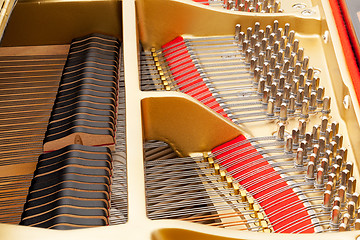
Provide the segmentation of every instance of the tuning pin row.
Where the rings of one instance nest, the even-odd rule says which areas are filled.
[[[270,0],[224,0],[223,5],[224,8],[229,10],[238,11],[253,12],[270,13],[274,13],[283,12],[283,11],[280,7],[280,1]]]
[[[249,66],[250,73],[253,77],[253,85],[258,88],[259,95],[262,97],[262,102],[267,105],[267,116],[272,118],[277,112],[281,121],[286,121],[289,115],[293,115],[298,109],[300,118],[306,119],[309,117],[309,113],[313,113],[318,107],[322,107],[321,111],[325,117],[330,113],[330,97],[324,97],[324,88],[319,85],[319,78],[314,75],[314,69],[308,66],[309,58],[303,56],[303,49],[299,47],[299,41],[295,38],[295,32],[290,30],[290,24],[285,24],[285,29],[279,28],[279,21],[274,21],[273,27],[268,25],[265,30],[260,30],[260,23],[255,23],[254,29],[250,27],[246,29],[246,33],[241,31],[241,25],[237,24],[235,28],[235,38],[238,42],[245,59],[245,63]]]

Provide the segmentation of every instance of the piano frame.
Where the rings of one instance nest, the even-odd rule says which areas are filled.
[[[2,46],[42,45],[51,44],[69,44],[72,38],[94,31],[99,31],[117,36],[123,40],[124,58],[124,70],[126,90],[126,125],[128,200],[128,222],[120,225],[67,231],[51,230],[4,224],[0,224],[0,238],[4,240],[17,239],[38,240],[50,238],[54,240],[67,239],[136,239],[170,240],[191,239],[224,240],[237,239],[315,239],[314,235],[267,234],[216,228],[187,222],[172,220],[150,220],[147,216],[146,205],[142,146],[145,139],[166,140],[181,155],[190,155],[197,152],[209,151],[213,147],[233,138],[242,132],[250,135],[257,134],[246,129],[220,117],[187,95],[176,92],[142,92],[139,87],[139,40],[145,49],[157,48],[179,35],[198,36],[225,35],[233,34],[235,23],[244,23],[243,27],[252,26],[257,20],[263,25],[269,24],[276,18],[281,25],[288,21],[296,31],[306,54],[310,54],[311,64],[320,68],[322,82],[330,80],[325,84],[331,86],[331,95],[336,105],[332,112],[341,120],[340,129],[349,133],[346,144],[350,146],[349,158],[356,159],[354,174],[359,179],[360,150],[355,149],[360,145],[360,107],[345,61],[339,38],[329,4],[327,0],[305,1],[314,5],[309,9],[315,12],[311,15],[303,15],[300,10],[288,13],[270,14],[259,14],[235,12],[212,8],[187,0],[125,0],[121,1],[105,0],[34,1],[26,0],[18,3],[11,17],[2,41]],[[360,234],[359,230],[349,232],[316,234],[316,239],[356,239]],[[75,15],[88,3],[87,15]],[[42,21],[48,21],[43,29],[35,27]],[[59,8],[65,16],[59,15],[50,18]],[[84,28],[85,21],[92,22]],[[319,48],[321,53],[312,51]],[[73,23],[73,28],[65,29]]]

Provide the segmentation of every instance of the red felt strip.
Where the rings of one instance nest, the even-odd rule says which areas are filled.
[[[181,91],[187,94],[201,102],[213,110],[225,117],[228,118],[227,114],[225,112],[216,100],[204,82],[191,59],[190,55],[187,50],[183,37],[178,37],[170,42],[162,46],[164,56],[170,69],[176,83]]]
[[[243,135],[234,139],[213,149],[212,152],[221,165],[223,165],[232,176],[257,200],[264,210],[275,232],[288,233],[314,233],[314,228],[307,210],[300,199],[287,183],[272,167],[263,157],[251,144]]]
[[[194,2],[198,2],[204,4],[205,5],[209,5],[208,1],[204,0],[193,0]]]
[[[356,57],[353,50],[353,46],[352,45],[349,37],[349,33],[347,29],[345,20],[344,20],[342,12],[341,7],[338,0],[329,0],[330,5],[332,10],[336,25],[339,35],[342,46],[344,52],[345,58],[348,68],[354,87],[358,102],[360,103],[360,70],[358,65],[357,64]]]

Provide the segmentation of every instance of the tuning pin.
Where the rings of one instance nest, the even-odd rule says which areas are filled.
[[[344,147],[343,147],[339,149],[338,155],[342,157],[344,163],[345,162],[347,161],[347,149]]]
[[[268,47],[265,49],[265,57],[266,61],[270,61],[270,59],[272,55],[272,48],[270,46],[266,46]],[[271,45],[271,41],[269,38],[269,45]]]
[[[242,43],[242,53],[245,54],[246,54],[246,51],[250,49],[249,48],[250,42],[247,40],[243,40]],[[246,35],[245,38],[247,37]]]
[[[348,170],[349,170],[350,174],[351,177],[353,174],[353,163],[351,162],[346,162],[345,168]]]
[[[265,84],[266,82],[264,78],[260,78],[258,86],[258,92],[261,96],[264,92],[265,88]]]
[[[354,223],[355,230],[360,230],[360,219],[356,219],[355,221],[355,225]]]
[[[311,87],[311,83],[307,82],[306,81],[304,88],[304,98],[306,99],[310,99]]]
[[[305,79],[305,74],[303,73],[302,72],[299,76],[299,89],[304,89],[305,83],[306,82]]]
[[[320,136],[320,127],[318,125],[314,125],[312,131],[313,141],[314,143],[318,143],[318,140]]]
[[[300,118],[307,119],[309,116],[308,109],[309,111],[309,101],[305,99],[304,99],[302,103],[301,109]]]
[[[334,191],[336,184],[337,181],[336,174],[332,173],[330,173],[328,177],[328,182],[326,188],[328,190]]]
[[[279,120],[284,122],[287,121],[288,117],[287,116],[287,105],[286,103],[282,103],[280,109],[280,116]]]
[[[275,1],[274,6],[274,11],[275,13],[282,12],[282,9],[280,9],[280,1]]]
[[[273,99],[269,99],[267,109],[267,115],[268,117],[272,117],[274,116],[274,112],[275,100]]]
[[[258,84],[260,80],[261,75],[261,71],[260,68],[256,67],[254,70],[254,75],[253,82],[254,86],[258,86]]]
[[[250,27],[247,28],[246,36],[247,40],[251,40],[250,39],[253,34],[252,33],[252,28]]]
[[[284,57],[288,59],[290,58],[291,50],[291,44],[287,44],[285,48],[285,53]]]
[[[341,204],[340,197],[336,196],[333,201],[333,207],[338,206],[339,208]]]
[[[264,30],[260,29],[258,33],[258,39],[260,40],[264,38],[265,36]]]
[[[327,128],[325,132],[326,145],[328,145],[332,139],[332,134],[333,136],[332,130],[331,128]]]
[[[298,80],[292,80],[291,87],[291,93],[292,95],[296,95],[299,88],[298,87]],[[288,77],[291,78],[293,77]]]
[[[262,73],[264,76],[268,76],[267,75],[269,72],[270,68],[270,64],[268,62],[264,62],[263,67],[263,71]],[[272,75],[271,72],[270,74]]]
[[[312,146],[313,142],[312,144],[313,137],[311,132],[307,132],[306,134],[305,132],[305,139],[307,143],[308,148],[309,152],[312,148]]]
[[[340,166],[338,164],[334,164],[331,168],[331,173],[334,173],[336,175],[336,179],[339,179],[340,171]]]
[[[331,224],[334,228],[338,228],[337,227],[339,224],[341,216],[341,210],[339,206],[334,206],[332,210],[331,219]]]
[[[296,105],[300,107],[302,106],[302,102],[304,98],[304,91],[301,89],[299,89],[296,96]]]
[[[244,5],[245,2],[241,4],[239,4],[238,9],[240,11],[245,11],[245,3]]]
[[[347,208],[350,219],[350,222],[352,222],[352,221],[355,217],[355,203],[353,201],[349,201],[347,205]]]
[[[252,58],[253,51],[251,49],[247,49],[245,52],[245,62],[246,64],[250,64],[250,62]]]
[[[299,131],[299,138],[301,139],[305,137],[306,127],[306,120],[302,119],[300,119],[299,122],[299,129],[298,127]]]
[[[354,177],[350,177],[348,180],[347,190],[347,194],[350,195],[352,195],[356,190],[356,179]]]
[[[266,105],[268,103],[270,94],[270,89],[266,88],[265,89],[263,92],[262,99],[262,103]]]
[[[287,153],[292,153],[293,151],[293,138],[290,136],[288,136],[286,140],[286,144],[285,151]]]
[[[295,68],[296,62],[296,53],[291,53],[290,56],[290,60],[289,58],[290,64],[290,68],[293,69]]]
[[[340,169],[342,167],[343,159],[340,155],[337,155],[335,158],[335,162],[334,160],[335,164],[339,165]]]
[[[324,186],[324,169],[320,167],[317,170],[316,180],[315,185],[316,188],[323,188]]]
[[[348,184],[348,180],[350,176],[350,171],[346,169],[342,170],[341,172],[340,185],[343,186],[347,186]]]
[[[284,60],[283,68],[282,69],[282,73],[287,74],[288,70],[289,70],[290,64],[289,60]]]
[[[305,73],[306,72],[308,71],[309,61],[309,57],[305,56],[303,59],[303,65],[302,69]]]
[[[324,156],[324,158],[328,159],[329,165],[330,167],[333,163],[333,152],[330,150],[326,150]]]
[[[300,63],[296,63],[294,69],[294,73],[295,77],[300,77],[301,71],[301,64]],[[302,88],[302,85],[301,86]]]
[[[241,25],[240,24],[236,24],[235,29],[235,39],[238,40],[239,40],[239,35],[241,31]]]
[[[257,63],[258,59],[253,57],[252,59],[251,57],[250,66],[250,73],[255,71],[256,67],[257,67]]]
[[[302,148],[298,148],[297,151],[297,153],[295,161],[295,167],[303,167],[304,153],[304,152]]]
[[[337,143],[335,141],[331,141],[329,144],[329,150],[333,152],[333,153],[337,153]]]
[[[279,123],[278,125],[278,129],[277,140],[282,141],[284,140],[285,129],[285,125],[283,123]]]
[[[339,232],[341,232],[346,231],[348,226],[347,227],[346,223],[340,223],[339,228],[338,227]]]
[[[294,97],[293,95],[289,97],[289,106],[288,113],[290,114],[294,114],[295,112],[295,108],[296,104],[295,101],[296,103],[295,95]]]
[[[306,180],[310,181],[314,181],[315,179],[314,172],[315,174],[315,166],[314,162],[310,161],[309,160],[307,167],[307,169]]]
[[[346,201],[346,187],[344,186],[340,186],[338,190],[338,195],[340,199],[341,207],[345,207]]]
[[[321,166],[320,164],[321,168],[323,168],[325,170],[324,175],[327,176],[327,172],[328,168],[329,165],[328,160],[327,158],[322,158],[321,163],[320,162]]]
[[[277,56],[276,55],[272,55],[270,58],[270,68],[271,70],[275,69],[277,61]],[[280,71],[279,74],[280,76]]]
[[[279,41],[280,41],[280,40],[282,36],[282,30],[284,29],[281,28],[279,28],[275,31],[277,32],[273,32],[276,34],[276,40]]]
[[[342,148],[343,138],[344,137],[340,134],[336,134],[335,137],[335,142],[337,143],[337,147],[340,148]]]
[[[283,94],[280,92],[278,92],[275,97],[275,111],[278,112],[280,111],[281,106],[283,98]]]
[[[304,60],[304,49],[303,48],[299,48],[297,52],[297,56],[298,62],[302,63]]]
[[[258,22],[257,21],[254,25],[254,35],[258,35],[260,28],[260,23]]]
[[[325,146],[326,142],[325,137],[320,137],[319,140],[319,154],[320,156],[324,155],[325,151]]]
[[[275,82],[271,83],[271,82],[271,78],[270,81],[271,85],[270,86],[270,98],[275,99],[277,91],[277,84]]]
[[[279,24],[278,20],[274,20],[273,27],[273,32],[277,32],[278,28],[279,28]]]
[[[260,52],[258,58],[258,64],[259,66],[263,66],[265,61],[265,54],[262,52]]]
[[[266,52],[267,46],[268,48],[268,42],[269,44],[268,38],[263,38],[261,41],[261,50],[262,52]],[[266,53],[265,55],[265,60],[266,58]]]
[[[316,93],[312,92],[310,95],[309,107],[309,111],[311,112],[315,111],[317,107],[316,104]]]
[[[360,198],[359,197],[359,193],[355,192],[354,192],[351,197],[351,199],[355,204],[355,209],[358,209],[359,207],[359,202]]]
[[[326,210],[327,212],[331,210],[331,198],[332,194],[331,191],[326,190],[324,193],[323,200],[323,204],[322,206],[325,212]]]
[[[339,227],[339,231],[347,231],[349,227],[350,219],[350,215],[347,213],[346,212],[343,216],[342,222]]]
[[[309,158],[309,162],[313,162],[316,167],[317,164],[317,155],[315,153],[311,153]]]
[[[331,110],[330,108],[331,98],[329,96],[325,96],[323,99],[323,106],[322,113],[325,114],[329,114]]]
[[[319,107],[323,105],[324,92],[324,88],[321,86],[319,86],[317,90],[317,104]]]
[[[295,31],[293,30],[292,29],[289,33],[289,37],[288,40],[289,38],[288,42],[293,45],[294,44],[295,36]]]
[[[286,85],[283,90],[284,98],[284,100],[289,99],[290,99],[290,95],[291,97],[290,92],[290,86]]]
[[[303,150],[303,156],[306,160],[307,156],[307,149],[308,145],[307,147],[307,142],[304,140],[300,142],[300,148],[304,149]]]
[[[320,154],[320,150],[319,152],[320,147],[319,144],[314,144],[313,147],[313,153],[317,155],[318,157]]]
[[[326,131],[328,124],[328,118],[326,116],[322,116],[324,117],[321,117],[320,133],[321,136],[325,136]]]
[[[309,67],[307,71],[307,77],[306,75],[307,81],[311,81],[313,79],[314,73],[314,69],[311,67]]]
[[[296,128],[295,127],[292,131],[293,146],[296,148],[299,146],[299,130]]]

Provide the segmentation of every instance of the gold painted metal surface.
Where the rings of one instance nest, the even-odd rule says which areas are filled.
[[[349,133],[347,144],[352,146],[354,157],[359,164],[359,126],[359,108],[345,63],[338,36],[327,0],[313,1],[316,14],[304,17],[301,12],[266,15],[253,15],[246,13],[230,13],[224,10],[213,10],[185,0],[137,0],[135,9],[135,0],[113,1],[21,1],[15,10],[2,43],[3,46],[18,45],[35,45],[68,43],[72,38],[86,34],[92,31],[99,31],[123,38],[126,93],[126,122],[127,128],[126,139],[127,150],[129,219],[127,223],[121,225],[81,230],[62,231],[32,228],[5,224],[0,224],[0,239],[5,240],[80,239],[102,239],[106,238],[167,240],[192,239],[226,240],[235,239],[268,239],[272,240],[291,239],[328,239],[356,239],[360,232],[329,233],[314,235],[296,235],[255,233],[221,229],[185,222],[170,220],[150,221],[146,215],[146,210],[142,145],[144,138],[170,138],[162,132],[162,121],[168,119],[166,113],[175,112],[179,117],[165,123],[166,129],[175,126],[184,126],[171,129],[173,139],[168,142],[176,144],[178,151],[185,155],[197,150],[210,149],[209,140],[223,141],[238,134],[240,129],[227,121],[219,118],[204,107],[199,105],[183,94],[152,92],[140,92],[139,87],[138,62],[138,41],[141,41],[145,48],[158,47],[181,34],[197,36],[232,34],[234,25],[239,22],[245,22],[244,27],[251,26],[258,20],[263,25],[269,24],[276,17],[283,25],[286,21],[296,30],[301,41],[314,66],[320,66],[322,82],[326,81],[337,106],[333,111],[342,124],[341,129]],[[198,123],[205,122],[200,128],[201,132],[212,131],[214,126],[221,126],[223,135],[218,140],[213,133],[207,133],[208,138],[182,136],[184,127],[192,124],[192,118],[196,118]],[[195,115],[186,117],[188,121],[181,121],[182,112],[186,107]],[[350,98],[350,106],[347,110],[342,103],[347,94]],[[328,30],[330,38],[325,44],[323,35]],[[199,149],[192,148],[191,143],[201,144]],[[360,172],[356,167],[357,178]],[[170,121],[176,122],[173,126]],[[171,109],[175,104],[176,108]],[[142,123],[142,113],[144,118]]]
[[[148,97],[142,100],[142,104],[144,135],[144,139],[158,140],[165,141],[171,146],[182,156],[190,156],[192,153],[208,151],[217,146],[232,139],[241,134],[240,128],[229,121],[225,121],[215,113],[209,111],[207,108],[195,101],[190,97],[177,93],[163,93],[161,97]]]
[[[46,45],[55,44],[69,44],[72,39],[77,37],[86,35],[95,32],[116,36],[120,39],[122,38],[122,26],[121,22],[122,14],[121,1],[103,1],[99,0],[79,1],[19,1],[16,6],[4,34],[2,42],[2,46]]]

